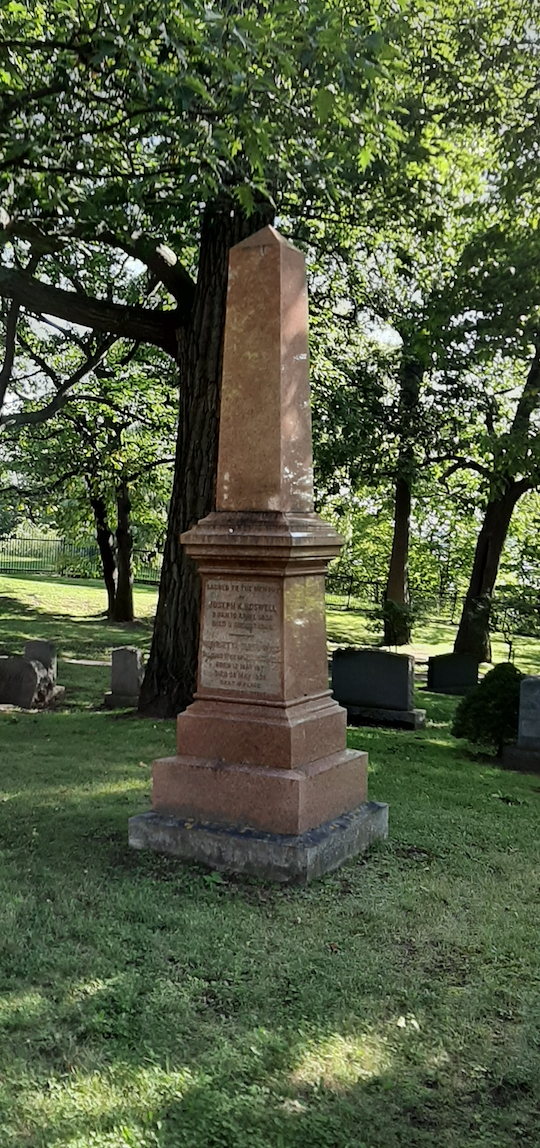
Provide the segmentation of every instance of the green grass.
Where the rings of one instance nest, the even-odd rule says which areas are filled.
[[[174,724],[91,710],[0,716],[0,1148],[352,1148],[536,1148],[540,1140],[540,861],[540,778],[502,772],[488,755],[472,754],[448,734],[454,700],[420,693],[431,724],[419,733],[366,729],[350,731],[350,744],[370,751],[370,797],[390,802],[390,841],[305,890],[230,879],[126,847],[126,818],[149,807],[151,759],[174,749]],[[125,636],[85,617],[84,609],[98,613],[90,587],[67,585],[65,634],[62,619],[63,593],[54,583],[55,603],[44,603],[44,585],[34,588],[40,618],[54,617],[59,644],[79,653],[78,626],[97,655]],[[17,646],[28,619],[12,609]],[[3,640],[9,647],[9,623],[3,614]],[[64,663],[63,672],[88,669]]]
[[[153,618],[157,601],[157,588],[136,586],[134,590],[136,622],[132,624],[113,625],[106,620],[106,593],[101,583],[90,580],[74,580],[59,578],[52,580],[37,576],[0,575],[0,655],[22,654],[25,642],[32,637],[56,642],[59,659],[58,682],[67,689],[61,708],[69,709],[94,708],[102,705],[104,693],[110,688],[110,670],[108,666],[90,666],[73,664],[70,660],[110,662],[111,650],[122,645],[137,645],[147,654],[150,646]]]

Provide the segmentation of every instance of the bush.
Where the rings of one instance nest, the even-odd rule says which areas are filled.
[[[452,731],[454,737],[466,737],[470,742],[496,746],[497,755],[501,754],[504,744],[516,740],[518,728],[520,683],[524,675],[510,663],[503,663],[494,667],[474,690],[461,700],[456,710]]]

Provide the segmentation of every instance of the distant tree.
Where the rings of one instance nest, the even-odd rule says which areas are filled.
[[[108,347],[99,365],[66,388],[72,376],[65,371],[74,352],[68,333],[58,338],[55,356],[48,345],[47,376],[42,381],[41,401],[20,398],[16,408],[4,416],[3,461],[12,473],[11,491],[14,487],[31,510],[37,505],[48,506],[49,515],[68,525],[80,519],[87,521],[89,511],[93,519],[108,598],[108,615],[115,623],[133,620],[132,565],[132,508],[137,512],[152,495],[161,501],[160,531],[165,532],[176,421],[175,382],[171,369],[155,355],[141,360],[140,350],[126,349],[118,342]],[[31,331],[27,351],[27,365],[45,360],[35,347],[51,341]],[[26,386],[24,379],[20,384],[22,397]]]

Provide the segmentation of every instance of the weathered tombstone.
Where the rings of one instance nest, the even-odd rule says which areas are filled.
[[[314,513],[308,371],[307,304],[304,258],[272,228],[266,228],[231,250],[224,351],[216,510],[181,537],[186,549],[198,562],[203,584],[197,698],[177,719],[177,756],[153,762],[153,811],[130,819],[129,838],[132,847],[154,849],[220,868],[283,881],[307,881],[335,867],[387,832],[387,805],[367,802],[367,754],[346,749],[346,715],[328,691],[323,578],[329,561],[342,544],[334,530]]]
[[[40,687],[44,679],[48,677],[47,672],[41,663],[28,661],[25,657],[0,657],[0,704],[17,706],[25,709],[29,709],[36,705],[40,699]]]
[[[427,690],[433,692],[458,696],[462,696],[471,692],[478,684],[478,660],[471,655],[450,653],[429,658],[428,663]]]
[[[334,651],[332,662],[332,688],[335,699],[347,709],[348,718],[354,724],[375,724],[417,729],[425,726],[425,710],[414,709],[414,657],[372,649],[341,648]]]
[[[53,683],[56,682],[57,674],[57,662],[56,647],[54,643],[46,640],[30,640],[25,644],[24,653],[24,658],[28,661],[35,661],[39,662],[46,668]]]
[[[527,676],[521,682],[520,691],[519,719],[517,744],[503,747],[502,764],[507,768],[518,770],[534,772],[540,772],[540,676]]]
[[[134,647],[120,647],[112,651],[111,680],[111,691],[105,694],[104,703],[107,708],[137,707],[139,695],[143,674],[141,651]]]

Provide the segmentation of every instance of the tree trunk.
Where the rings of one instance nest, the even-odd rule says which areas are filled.
[[[195,563],[186,554],[180,543],[180,534],[214,509],[217,458],[222,349],[228,269],[229,248],[272,220],[271,209],[266,204],[248,218],[230,201],[208,204],[203,219],[197,283],[192,314],[188,325],[179,335],[180,403],[175,469],[153,641],[139,701],[139,711],[149,716],[173,717],[190,703],[195,689],[198,646],[200,590]]]
[[[130,529],[130,517],[131,505],[127,483],[123,482],[118,485],[116,492],[117,514],[117,527],[116,531],[118,576],[117,580],[116,595],[112,617],[113,622],[130,622],[134,620],[132,560],[132,537]]]
[[[408,563],[412,488],[415,468],[414,448],[413,444],[418,436],[418,411],[420,391],[424,369],[422,363],[404,350],[400,370],[400,391],[398,415],[401,445],[397,466],[395,498],[394,530],[389,571],[383,608],[384,630],[384,643],[390,645],[407,645],[411,639],[411,624],[408,576]]]
[[[461,618],[454,646],[454,653],[469,654],[481,661],[491,661],[491,648],[489,627],[492,599],[501,556],[514,508],[520,496],[528,488],[522,483],[512,482],[502,494],[488,503],[477,543],[469,587],[465,599]]]
[[[117,568],[114,554],[113,537],[107,522],[107,511],[105,501],[100,497],[89,496],[96,527],[96,537],[101,559],[103,574],[108,600],[107,617],[112,618],[114,613],[117,579]]]
[[[411,629],[409,610],[410,603],[408,579],[408,562],[411,506],[411,488],[409,478],[401,477],[396,480],[394,528],[391,557],[383,610],[384,624],[384,643],[390,645],[403,645],[410,643]]]

